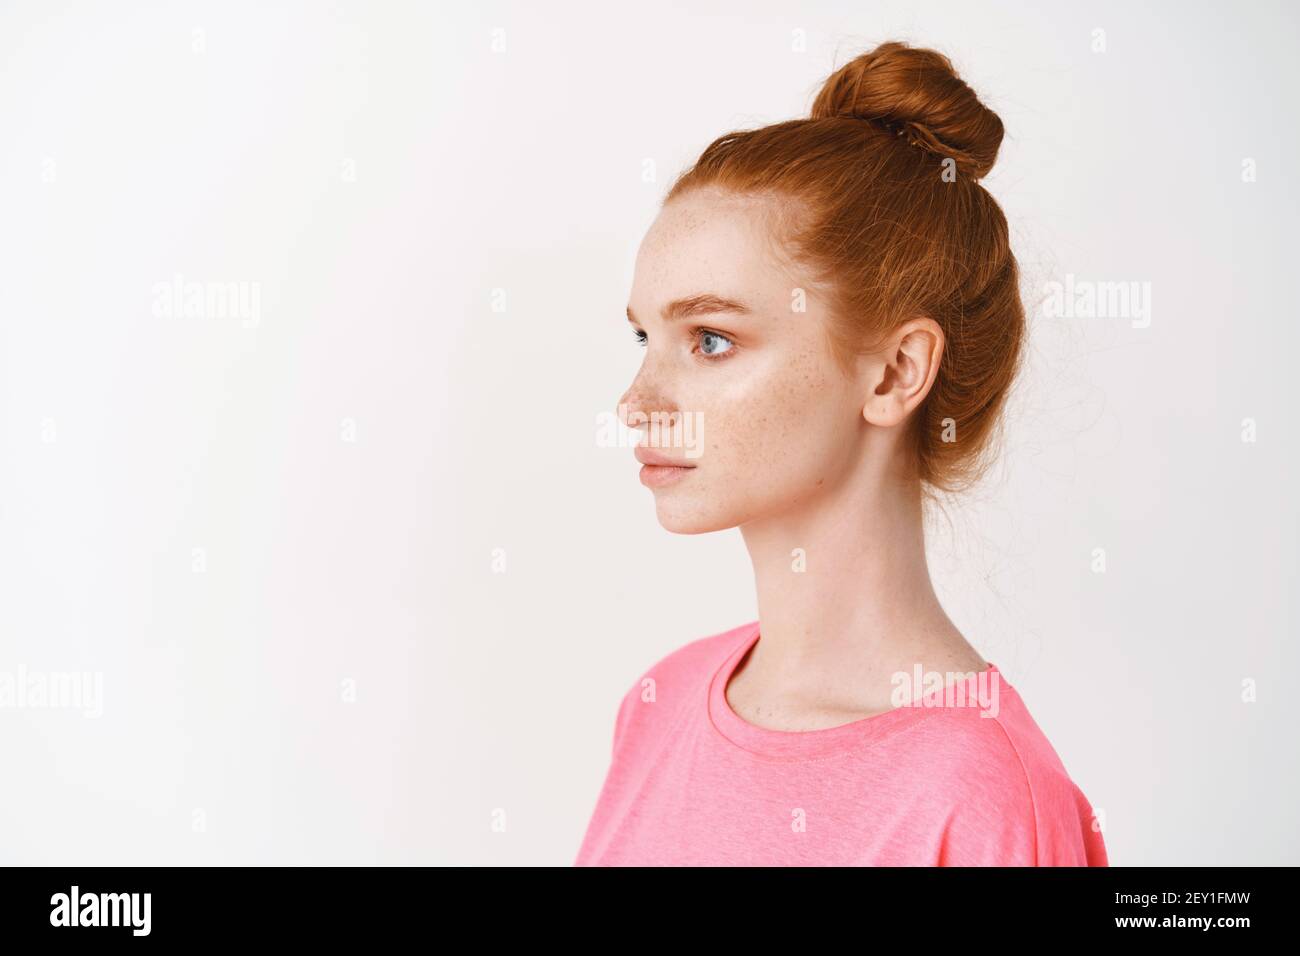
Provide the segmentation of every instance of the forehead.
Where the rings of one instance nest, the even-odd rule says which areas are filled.
[[[694,190],[665,205],[645,236],[638,251],[631,300],[634,310],[656,308],[673,299],[706,292],[750,302],[788,298],[795,283],[773,246],[771,201],[715,191]]]

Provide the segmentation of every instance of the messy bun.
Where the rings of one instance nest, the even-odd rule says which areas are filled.
[[[828,302],[827,336],[845,374],[852,372],[855,356],[875,349],[901,323],[920,316],[932,318],[944,332],[944,347],[936,380],[909,425],[916,474],[927,489],[954,491],[977,479],[991,458],[992,438],[1021,359],[1025,317],[1006,219],[996,201],[979,182],[993,166],[1004,134],[1001,121],[960,78],[945,55],[889,41],[836,69],[816,96],[809,117],[721,135],[674,184],[664,202],[700,187],[720,188],[771,203],[774,237],[807,288]]]
[[[993,166],[1003,135],[1003,124],[997,115],[983,105],[969,86],[958,77],[948,58],[932,50],[913,48],[899,42],[888,42],[844,65],[826,80],[812,107],[811,118],[844,117],[869,121],[941,157],[952,157],[958,170],[975,179],[983,178]]]

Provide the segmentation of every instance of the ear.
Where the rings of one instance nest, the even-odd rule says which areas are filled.
[[[900,423],[925,399],[937,375],[945,343],[943,331],[937,323],[927,318],[917,318],[904,323],[887,339],[883,348],[863,358],[867,365],[867,382],[870,390],[863,405],[863,416],[869,423],[883,427],[890,427]]]

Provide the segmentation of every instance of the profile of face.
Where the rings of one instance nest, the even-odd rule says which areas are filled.
[[[641,368],[619,402],[623,423],[640,431],[637,459],[678,462],[688,469],[643,468],[642,480],[654,493],[658,521],[669,531],[692,534],[725,529],[808,505],[844,487],[862,463],[873,424],[895,424],[918,401],[929,376],[922,353],[934,343],[906,346],[922,360],[917,368],[901,353],[902,362],[865,362],[860,375],[846,376],[837,365],[825,332],[826,308],[774,252],[768,219],[755,200],[712,189],[695,189],[666,203],[638,250],[628,312],[633,331],[646,349]]]

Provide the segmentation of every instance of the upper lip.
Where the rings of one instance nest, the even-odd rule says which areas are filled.
[[[681,460],[676,460],[643,447],[637,447],[634,452],[636,459],[643,464],[647,465],[656,466],[695,467],[695,465]]]

